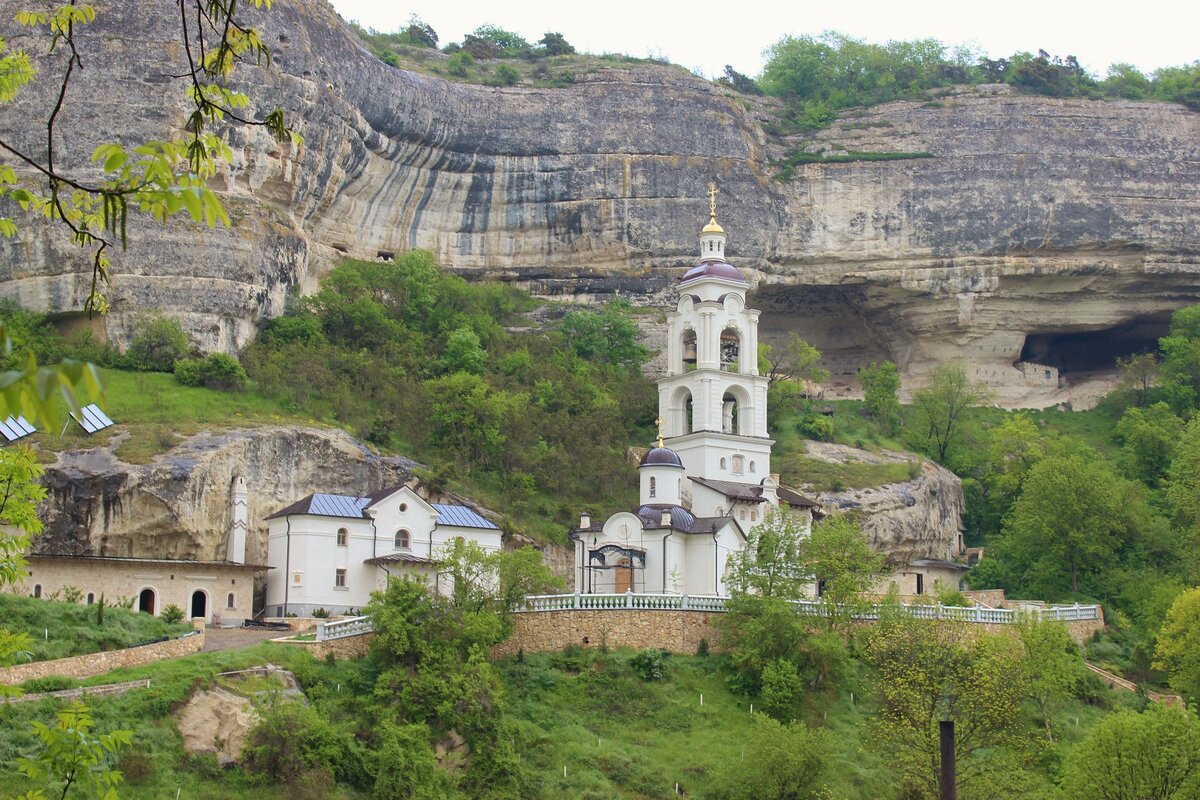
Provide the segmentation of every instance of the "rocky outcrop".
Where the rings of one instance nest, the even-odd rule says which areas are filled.
[[[60,453],[57,463],[47,466],[44,480],[49,496],[41,508],[46,530],[34,541],[37,552],[217,560],[225,558],[230,524],[230,486],[235,476],[245,477],[248,484],[247,562],[266,563],[267,516],[311,492],[363,493],[409,481],[415,461],[374,455],[361,443],[342,431],[279,426],[196,435],[147,465],[129,465],[112,454],[121,441],[117,437],[105,448]]]
[[[776,140],[761,126],[771,108],[669,66],[595,68],[564,89],[501,88],[459,84],[388,67],[367,53],[324,0],[278,4],[261,17],[261,30],[275,57],[270,73],[244,73],[258,102],[283,106],[306,139],[301,149],[278,145],[257,129],[230,130],[234,159],[215,180],[236,223],[235,232],[136,223],[115,268],[108,334],[123,340],[135,312],[156,306],[179,317],[202,347],[230,349],[246,343],[260,318],[280,313],[289,291],[307,291],[343,254],[374,260],[417,246],[431,249],[448,270],[521,283],[537,293],[585,301],[619,292],[651,303],[665,299],[679,268],[691,261],[709,180],[721,184],[721,221],[731,233],[729,252],[754,280],[766,338],[795,329],[822,349],[835,374],[849,375],[866,360],[891,358],[913,386],[938,362],[960,358],[1010,406],[1071,400],[1081,379],[1111,368],[1114,357],[1150,347],[1174,307],[1199,301],[1200,115],[1171,104],[1014,96],[1004,87],[975,87],[925,102],[902,102],[851,112],[835,125],[806,139]],[[88,57],[68,96],[63,151],[87,157],[98,140],[160,138],[184,120],[184,87],[166,57],[180,55],[173,15],[144,1],[105,5],[80,37]],[[87,285],[87,265],[61,236],[27,223],[17,239],[0,242],[0,293],[54,313],[78,310]],[[776,181],[773,161],[795,148],[819,152],[929,153],[930,158],[807,164],[790,181]],[[6,110],[4,135],[37,149],[39,132],[23,123],[43,116],[54,96],[40,84]],[[8,43],[42,52],[45,42],[15,31]],[[0,19],[12,19],[19,2],[0,0]]]
[[[919,462],[919,473],[912,480],[874,487],[832,492],[821,492],[815,496],[829,512],[836,513],[855,513],[875,550],[885,554],[892,565],[902,565],[913,559],[926,558],[950,559],[954,556],[962,526],[962,518],[965,508],[961,481],[956,475],[934,463],[910,454],[891,452],[874,453],[841,445],[811,441],[806,443],[808,457],[835,463],[860,462],[873,463],[896,462]]]

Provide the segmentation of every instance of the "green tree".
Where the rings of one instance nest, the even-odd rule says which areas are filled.
[[[1103,460],[1093,454],[1044,458],[1030,469],[1020,496],[1014,506],[1012,517],[1005,525],[1001,551],[1027,578],[1026,588],[1037,596],[1056,597],[1066,590],[1079,592],[1082,576],[1091,576],[1110,565],[1126,532],[1130,509],[1125,506],[1130,488],[1114,475]]]
[[[1126,62],[1109,65],[1106,78],[1100,83],[1100,90],[1107,96],[1135,100],[1146,99],[1152,90],[1151,81],[1134,66]]]
[[[752,528],[747,535],[746,547],[729,557],[727,584],[734,595],[753,595],[764,598],[798,599],[806,596],[813,579],[804,560],[804,547],[809,531],[803,517],[784,508],[775,508],[767,511],[762,522]]]
[[[601,311],[575,310],[567,313],[562,320],[562,333],[567,344],[583,359],[605,365],[611,365],[636,372],[648,355],[647,349],[637,341],[641,331],[631,315],[631,308],[628,302],[622,299],[615,299],[606,304]]]
[[[863,387],[865,407],[869,416],[885,434],[893,434],[899,425],[901,411],[898,396],[901,380],[895,364],[889,361],[875,362],[858,370],[858,376]]]
[[[1174,414],[1166,403],[1160,402],[1146,408],[1132,407],[1126,410],[1116,426],[1116,435],[1122,446],[1118,458],[1118,463],[1129,478],[1142,481],[1150,486],[1156,486],[1166,475],[1185,427],[1183,420]]]
[[[546,55],[551,56],[566,55],[570,55],[576,52],[575,48],[569,43],[561,33],[553,32],[547,32],[539,42],[542,46]]]
[[[825,608],[826,618],[832,628],[840,628],[846,635],[852,635],[852,615],[861,607],[860,595],[870,591],[884,574],[885,558],[871,548],[868,538],[856,521],[847,516],[834,516],[814,525],[809,539],[802,546],[802,556],[806,571],[819,583],[821,600]]]
[[[57,713],[54,727],[35,720],[32,724],[33,735],[39,744],[35,756],[18,758],[16,770],[35,783],[51,784],[53,795],[63,800],[76,788],[102,800],[117,800],[117,787],[122,779],[121,773],[112,766],[117,754],[132,743],[132,732],[125,730],[117,730],[104,734],[93,734],[95,724],[88,706],[77,700]],[[23,795],[24,800],[44,800],[45,793],[38,788]]]
[[[488,467],[497,463],[506,444],[505,428],[507,423],[518,410],[519,402],[514,396],[493,390],[486,380],[470,373],[456,372],[428,382],[424,385],[430,401],[429,418],[431,424],[429,434],[434,445],[445,448],[454,459],[471,470],[477,467]]]
[[[31,538],[41,532],[43,524],[37,512],[38,505],[47,495],[46,489],[38,482],[44,471],[33,450],[25,443],[0,449],[0,589],[17,581],[24,575],[25,561],[24,555],[29,549]],[[0,627],[0,666],[8,665],[30,646],[28,634],[12,632]],[[13,687],[0,684],[0,698],[17,693]]]
[[[912,619],[903,614],[884,618],[868,635],[867,659],[875,669],[874,686],[881,707],[874,731],[879,744],[893,756],[893,763],[907,785],[915,788],[914,796],[933,797],[938,795],[939,722],[946,719],[955,721],[955,754],[959,790],[982,796],[1018,796],[1010,784],[1037,753],[1021,703],[1028,693],[1021,644],[1012,636],[993,634],[968,635],[958,623]]]
[[[407,27],[403,30],[403,36],[411,43],[421,47],[434,48],[438,46],[439,37],[435,30],[427,23],[414,13],[409,18]]]
[[[1121,374],[1118,390],[1131,396],[1134,404],[1140,407],[1147,405],[1150,391],[1156,384],[1158,380],[1159,366],[1157,357],[1151,353],[1146,353],[1117,359],[1117,363]]]
[[[1161,360],[1159,372],[1172,405],[1179,411],[1194,407],[1200,392],[1200,305],[1178,309],[1173,313],[1168,336],[1159,339],[1159,348]]]
[[[375,781],[371,796],[376,800],[396,800],[403,797],[412,800],[453,800],[456,796],[449,773],[439,768],[435,752],[430,745],[430,732],[425,724],[396,725],[383,724],[379,737],[380,745],[376,752]]]
[[[746,750],[754,756],[739,762],[729,762],[721,766],[714,781],[715,787],[711,796],[716,800],[817,800],[828,797],[827,776],[833,750],[826,731],[809,729],[802,721],[784,724],[765,716],[758,716]]]
[[[1043,722],[1048,740],[1053,740],[1052,711],[1070,697],[1085,675],[1082,654],[1063,623],[1052,621],[1043,621],[1029,614],[1018,621],[1018,634],[1025,650],[1024,667],[1028,695],[1037,706]]]
[[[188,356],[190,349],[188,337],[177,320],[162,314],[141,315],[134,323],[134,335],[127,352],[127,361],[133,369],[148,371],[169,372],[173,371],[175,362]]]
[[[1157,638],[1154,667],[1168,671],[1171,686],[1192,703],[1200,702],[1200,588],[1193,588],[1178,595],[1169,610]]]
[[[1069,800],[1195,800],[1200,797],[1200,722],[1193,711],[1153,704],[1140,714],[1132,711],[1119,711],[1105,717],[1094,726],[1083,741],[1068,752],[1063,769],[1062,794]]]
[[[795,381],[808,384],[821,384],[829,380],[829,371],[821,366],[822,355],[819,350],[797,334],[792,331],[780,345],[759,344],[760,371],[768,377],[770,385],[782,381]]]
[[[940,463],[944,462],[950,447],[961,436],[963,413],[968,407],[986,402],[992,395],[984,385],[968,380],[963,365],[951,363],[938,364],[931,374],[927,385],[914,393],[912,406],[913,432],[922,448]]]
[[[479,374],[483,371],[488,355],[486,351],[482,346],[478,335],[469,327],[464,326],[451,332],[447,338],[442,360],[446,370],[450,372],[458,371]]]

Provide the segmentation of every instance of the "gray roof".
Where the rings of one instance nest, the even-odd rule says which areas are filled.
[[[390,487],[362,497],[332,494],[314,493],[268,516],[267,519],[298,515],[306,515],[358,519],[366,518],[366,509],[403,487]],[[498,526],[466,506],[455,504],[431,504],[438,514],[437,524],[460,527],[499,530]]]
[[[399,563],[428,564],[432,563],[428,558],[409,552],[402,551],[363,560],[365,564],[380,565]]]
[[[966,571],[970,569],[967,565],[940,559],[916,559],[908,562],[908,566],[938,568],[961,571]]]
[[[437,524],[443,525],[494,530],[499,530],[498,526],[488,520],[466,506],[454,504],[431,504],[438,514]]]
[[[703,478],[694,476],[688,476],[692,481],[721,493],[730,499],[747,502],[758,503],[764,502],[765,498],[762,495],[763,489],[761,485]]]

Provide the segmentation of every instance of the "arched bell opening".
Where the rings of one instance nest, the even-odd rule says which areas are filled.
[[[680,372],[686,372],[696,369],[698,360],[698,352],[697,339],[695,331],[688,329],[683,332],[681,338],[681,359]]]
[[[741,335],[735,328],[730,327],[722,331],[720,342],[720,369],[724,371],[739,372],[740,345]]]

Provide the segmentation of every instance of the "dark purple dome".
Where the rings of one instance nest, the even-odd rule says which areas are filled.
[[[683,468],[682,462],[679,457],[673,450],[663,447],[656,447],[651,449],[644,455],[639,463],[638,467],[651,466],[669,466]]]
[[[705,261],[687,271],[680,279],[681,283],[705,277],[712,277],[735,281],[748,284],[749,283],[741,272],[737,268],[725,261]]]

